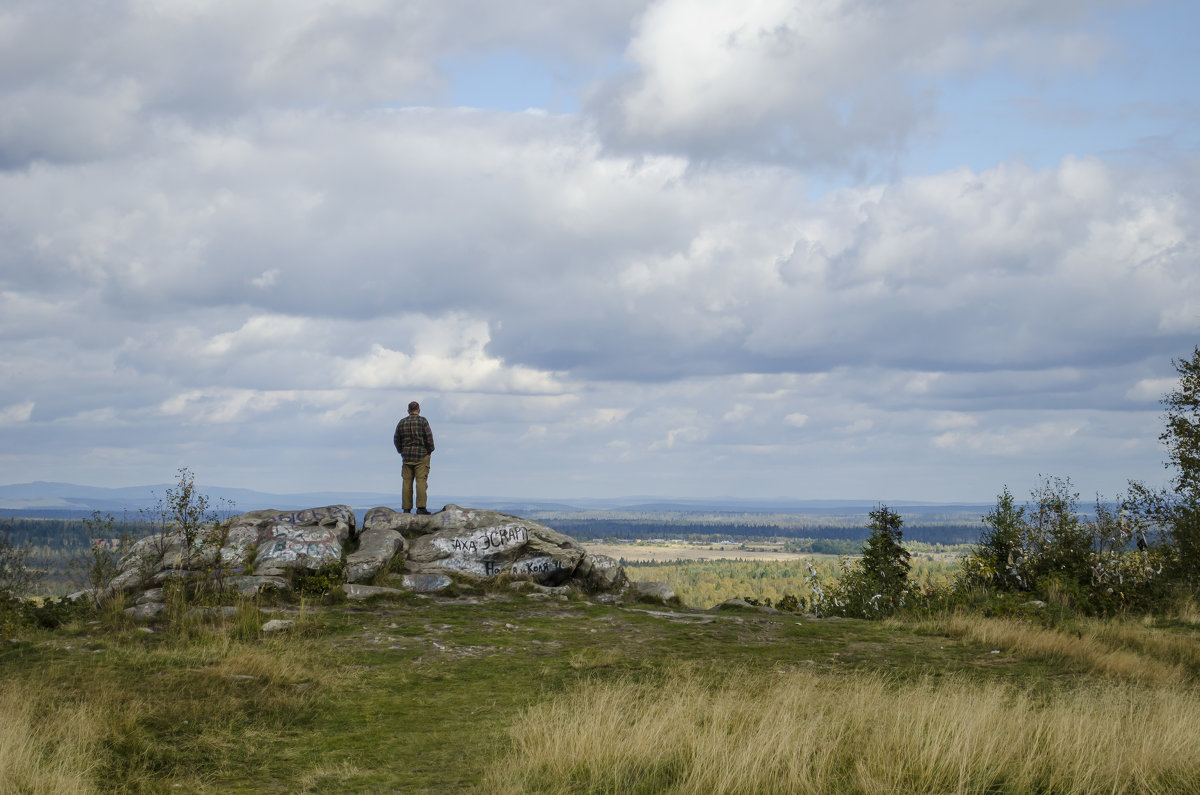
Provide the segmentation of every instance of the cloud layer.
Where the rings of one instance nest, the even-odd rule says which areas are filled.
[[[1113,491],[1128,477],[1158,479],[1157,399],[1170,384],[1170,358],[1189,355],[1200,334],[1198,157],[1178,137],[1160,146],[1131,140],[1139,156],[1066,148],[1048,165],[1002,151],[987,164],[909,173],[904,152],[937,138],[958,98],[943,95],[946,83],[1007,74],[1011,91],[1119,67],[1139,43],[1113,37],[1102,15],[1138,12],[1125,3],[755,2],[567,3],[526,12],[473,3],[113,3],[59,6],[17,2],[0,16],[0,481],[63,480],[109,485],[158,480],[187,464],[209,482],[269,489],[389,488],[397,469],[388,438],[402,404],[420,398],[440,438],[435,480],[448,493],[552,496],[630,494],[986,499],[1008,482],[1018,491],[1044,470],[1073,475],[1082,487]],[[519,51],[579,89],[580,113],[452,107],[455,58]]]

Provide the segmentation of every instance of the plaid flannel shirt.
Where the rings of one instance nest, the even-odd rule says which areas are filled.
[[[431,428],[428,421],[418,414],[411,414],[401,419],[397,425],[394,435],[394,444],[397,452],[401,454],[404,461],[417,461],[434,452],[434,442]]]

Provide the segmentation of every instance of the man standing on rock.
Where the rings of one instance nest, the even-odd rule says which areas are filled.
[[[408,404],[408,415],[397,424],[394,436],[394,444],[398,453],[402,455],[403,486],[402,505],[403,513],[409,513],[413,507],[413,484],[415,478],[416,486],[416,514],[426,515],[430,513],[427,509],[427,483],[431,454],[434,450],[434,440],[429,422],[421,416],[419,402],[413,401]]]

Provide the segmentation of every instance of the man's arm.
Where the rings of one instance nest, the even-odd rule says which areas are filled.
[[[397,424],[394,434],[394,445],[398,454],[402,454],[401,429],[402,420],[401,422]]]
[[[425,435],[426,445],[430,454],[435,450],[434,443],[431,427],[426,419],[425,426]]]

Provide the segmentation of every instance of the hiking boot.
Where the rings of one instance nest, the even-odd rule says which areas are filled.
[[[430,515],[430,513],[427,509],[423,507],[416,508],[416,514],[421,515]]]

